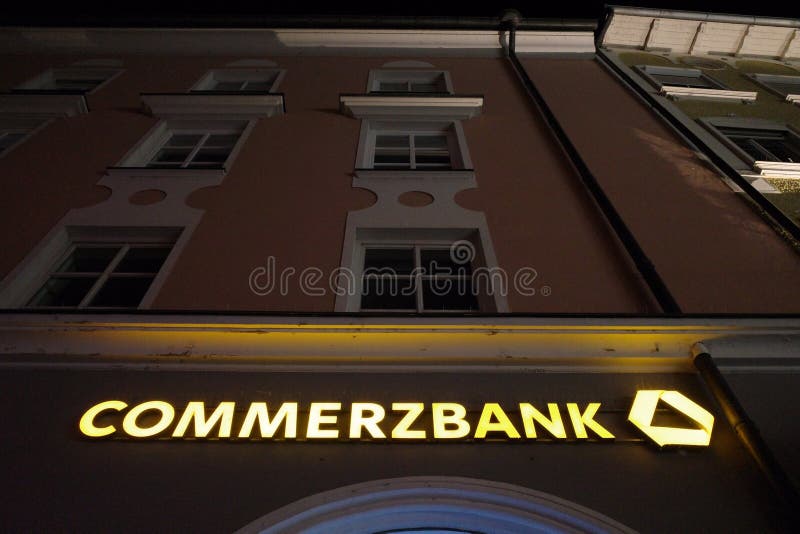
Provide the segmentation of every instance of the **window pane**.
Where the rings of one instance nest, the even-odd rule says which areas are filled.
[[[393,166],[408,167],[410,164],[410,157],[408,153],[394,153],[390,152],[388,153],[382,152],[384,153],[376,153],[374,159],[375,166],[384,165]]]
[[[192,160],[192,163],[214,163],[221,164],[225,162],[230,152],[229,149],[223,148],[217,148],[209,149],[203,148],[197,152]]]
[[[428,93],[433,92],[433,93],[442,91],[438,83],[411,83],[411,92],[424,92]]]
[[[262,92],[269,92],[273,84],[273,80],[269,80],[267,81],[254,81],[248,82],[245,86],[245,91]]]
[[[447,153],[441,154],[417,153],[415,157],[417,167],[425,166],[438,167],[448,167],[449,169],[451,163],[449,155]]]
[[[707,78],[700,76],[686,76],[676,75],[654,74],[653,77],[664,85],[697,88],[713,88],[715,87]]]
[[[425,311],[448,310],[456,310],[460,311],[473,310],[478,310],[478,305],[476,296],[472,294],[471,278],[454,278],[446,279],[443,277],[439,277],[433,280],[425,279],[422,284],[423,288],[423,308]]]
[[[415,265],[414,254],[414,250],[410,248],[369,248],[365,250],[364,272],[372,271],[381,272],[377,270],[383,269],[395,274],[407,274],[411,273]]]
[[[151,163],[175,163],[179,164],[184,162],[191,152],[191,149],[179,148],[167,148],[159,150],[153,159]]]
[[[800,77],[797,81],[777,82],[766,82],[768,86],[772,88],[785,95],[790,94],[796,94],[800,93]]]
[[[26,134],[19,132],[9,132],[11,133],[0,134],[0,152],[1,152],[21,140]]]
[[[376,135],[376,147],[383,148],[405,148],[409,147],[409,135]]]
[[[239,134],[213,134],[215,135],[210,135],[203,145],[203,147],[233,147],[236,143],[239,137]]]
[[[245,83],[241,81],[217,81],[215,85],[213,86],[213,90],[218,91],[239,91]]]
[[[758,139],[755,141],[767,150],[779,161],[796,163],[800,162],[800,147],[792,143],[790,138],[787,135],[786,138],[778,140],[776,139]]]
[[[422,249],[421,254],[422,267],[424,270],[424,274],[450,274],[471,275],[471,258],[465,258],[465,262],[461,263],[454,261],[451,249],[447,249]],[[460,259],[460,250],[456,250],[456,259]]]
[[[114,272],[121,273],[157,273],[168,255],[170,251],[170,247],[131,247],[123,258],[114,270]]]
[[[406,82],[379,82],[379,90],[387,92],[403,92],[408,91],[408,86]]]
[[[102,273],[120,249],[120,247],[101,247],[77,246],[55,271],[58,272],[69,272]]]
[[[109,278],[100,290],[95,296],[90,305],[94,307],[136,307],[141,301],[148,289],[154,277],[124,277],[122,278]]]
[[[416,311],[416,298],[413,278],[407,277],[369,277],[363,280],[361,304],[361,309],[398,310],[407,310]]]
[[[83,299],[98,279],[97,277],[83,277],[79,278],[65,277],[51,277],[29,302],[28,306],[38,306],[71,307],[78,306]]]
[[[199,143],[203,136],[202,134],[173,134],[164,146],[169,147],[184,147],[193,148]]]
[[[446,135],[415,135],[414,141],[417,148],[432,148],[447,149],[448,145]]]

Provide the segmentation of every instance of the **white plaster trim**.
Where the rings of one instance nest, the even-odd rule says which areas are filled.
[[[460,120],[470,119],[481,114],[484,101],[483,97],[462,97],[454,96],[446,97],[396,96],[362,95],[341,95],[340,100],[340,105],[347,114],[357,118],[390,118],[409,119],[430,118]]]
[[[10,113],[42,116],[43,117],[69,117],[89,113],[84,95],[76,94],[20,94],[0,94],[0,113]]]
[[[151,114],[163,118],[180,118],[188,116],[200,118],[249,119],[265,117],[271,117],[283,114],[283,96],[274,94],[266,95],[254,95],[250,94],[232,95],[206,94],[200,93],[190,93],[186,94],[141,94],[142,101]]]
[[[738,91],[718,89],[700,88],[689,88],[685,87],[662,85],[660,93],[666,96],[676,98],[691,98],[696,99],[721,100],[755,101],[757,97],[757,92],[751,91]]]
[[[515,37],[515,53],[522,54],[591,54],[595,52],[595,41],[593,32],[530,31],[532,32],[518,31]],[[507,45],[507,34],[503,32],[502,39]]]
[[[441,171],[419,170],[385,170],[357,169],[354,174],[357,179],[362,180],[387,179],[387,180],[408,179],[433,179],[437,180],[448,179],[455,179],[461,181],[468,181],[462,183],[470,183],[474,184],[475,174],[473,170],[445,170]],[[354,184],[361,183],[354,180]]]
[[[755,161],[754,165],[760,172],[762,176],[777,178],[792,179],[800,179],[800,163],[766,161],[765,161]]]
[[[353,532],[383,532],[420,529],[427,531],[433,527],[455,529],[459,531],[504,533],[519,532],[583,532],[588,534],[613,533],[634,534],[633,530],[602,514],[556,496],[509,484],[461,477],[421,476],[377,480],[346,486],[307,497],[276,510],[256,520],[239,530],[235,534],[277,534],[301,532],[309,534],[341,534]]]
[[[785,97],[788,102],[800,105],[800,94],[789,94]]]
[[[0,367],[118,369],[241,372],[272,370],[338,372],[428,371],[439,372],[589,372],[610,373],[671,372],[696,373],[690,358],[692,345],[700,341],[712,348],[714,356],[730,362],[740,361],[767,371],[776,367],[800,369],[800,318],[669,318],[445,317],[274,316],[224,315],[49,314],[20,312],[0,315]]]

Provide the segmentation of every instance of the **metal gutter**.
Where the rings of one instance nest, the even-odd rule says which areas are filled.
[[[551,130],[589,193],[624,247],[664,313],[671,314],[681,314],[682,310],[665,283],[625,222],[592,173],[545,100],[521,64],[515,53],[516,19],[509,19],[510,27],[507,55],[531,99],[537,107]]]
[[[784,508],[784,513],[795,527],[800,519],[800,498],[794,485],[761,436],[759,430],[738,401],[735,394],[717,367],[707,347],[702,343],[696,343],[692,348],[693,362],[703,380],[719,405],[739,440],[779,498]]]

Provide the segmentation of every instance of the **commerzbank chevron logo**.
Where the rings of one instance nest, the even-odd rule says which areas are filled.
[[[616,440],[614,423],[625,434],[624,423],[616,410],[601,412],[601,403],[552,402],[532,404],[527,402],[504,404],[488,402],[468,406],[454,402],[338,402],[334,401],[301,403],[294,401],[276,403],[260,401],[246,402],[226,400],[211,404],[201,400],[173,404],[163,400],[148,400],[131,405],[121,400],[106,400],[92,406],[83,413],[78,425],[82,435],[87,438],[253,441],[304,441],[325,440],[348,441],[445,442],[497,440],[506,441],[545,441],[554,442],[577,441],[599,442]],[[626,420],[658,446],[709,446],[714,422],[713,415],[677,390],[640,390],[636,394]],[[659,425],[654,423],[659,404],[666,405],[672,413],[682,414],[692,428]]]
[[[709,446],[714,420],[713,415],[678,391],[656,390],[642,390],[637,392],[629,414],[628,420],[632,423],[648,437],[661,447],[671,445]],[[695,429],[658,426],[652,424],[659,401],[663,402],[696,423],[700,427]]]

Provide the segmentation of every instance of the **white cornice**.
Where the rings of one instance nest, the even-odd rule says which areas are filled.
[[[501,55],[506,32],[475,30],[279,29],[80,28],[0,28],[0,50],[7,54],[59,53],[70,54],[139,55],[270,56],[301,55],[386,55],[394,51],[401,52],[403,56],[464,54],[471,55]],[[516,45],[518,53],[574,54],[595,52],[593,32],[577,31],[518,31],[516,37]]]
[[[21,94],[0,94],[0,113],[12,113],[26,115],[34,115],[46,117],[60,117],[84,114],[88,112],[86,101],[83,95],[75,94]]]
[[[800,163],[765,161],[755,161],[754,165],[760,172],[762,176],[775,178],[792,179],[800,179]]]
[[[341,95],[340,100],[340,105],[343,110],[350,115],[357,118],[385,119],[396,118],[408,119],[435,118],[454,120],[464,120],[479,116],[482,110],[484,100],[482,96],[461,97],[457,96],[430,97],[416,96],[351,95],[350,95]]]
[[[435,318],[287,317],[160,315],[45,315],[20,313],[0,316],[0,367],[128,368],[159,370],[253,371],[258,370],[315,371],[410,371],[575,372],[692,372],[690,348],[699,341],[709,346],[715,359],[733,367],[738,361],[757,370],[798,369],[800,358],[800,319],[714,318],[659,319],[631,318]]]
[[[152,115],[162,118],[184,118],[188,116],[205,118],[218,117],[229,119],[252,119],[264,117],[270,117],[283,114],[283,96],[278,94],[260,95],[247,94],[235,95],[229,95],[194,93],[185,94],[141,94],[142,101]]]
[[[712,100],[731,100],[752,102],[756,100],[757,96],[757,92],[702,88],[695,88],[663,85],[660,91],[663,95],[675,98],[686,98]]]

